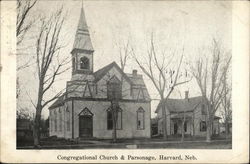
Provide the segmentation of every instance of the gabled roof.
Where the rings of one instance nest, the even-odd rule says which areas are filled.
[[[87,24],[84,11],[82,7],[81,10],[81,12],[79,21],[76,32],[75,39],[73,47],[73,49],[72,51],[76,49],[79,50],[94,51],[91,40]]]
[[[198,105],[204,101],[204,98],[201,96],[197,96],[199,97],[193,97],[186,99],[166,99],[164,100],[166,104],[166,106],[169,111],[174,113],[175,112],[184,112],[193,111]],[[160,108],[162,104],[162,102],[160,102],[157,107],[156,111],[157,113]]]
[[[114,67],[117,68],[118,71],[122,74],[124,78],[130,82],[132,84],[133,84],[131,80],[127,76],[121,69],[117,64],[116,62],[113,62],[108,65],[100,69],[95,72],[94,71],[95,82],[97,82],[106,75],[107,72]]]

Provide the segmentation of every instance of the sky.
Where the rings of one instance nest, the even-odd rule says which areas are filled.
[[[183,67],[201,55],[198,50],[211,45],[212,38],[217,38],[227,50],[231,50],[231,36],[232,30],[231,17],[231,2],[219,1],[145,1],[84,1],[83,4],[92,42],[94,49],[94,71],[99,69],[114,61],[119,64],[119,53],[118,46],[128,41],[135,49],[138,58],[142,61],[145,57],[148,49],[149,39],[153,32],[155,41],[157,47],[160,51],[164,49],[176,49],[178,53],[185,46],[185,55]],[[73,46],[74,38],[77,26],[79,20],[82,1],[72,0],[74,1],[39,1],[31,12],[32,17],[29,19],[34,19],[38,16],[48,16],[62,5],[67,14],[65,23],[62,30],[60,41],[65,47],[60,53],[61,56],[71,56],[70,52]],[[22,70],[17,73],[19,78],[22,92],[18,104],[21,108],[26,108],[35,111],[31,101],[36,102],[36,96],[37,80],[35,64],[27,68]],[[39,22],[28,32],[27,37],[19,48],[23,55],[17,59],[19,65],[30,59],[33,60],[34,48],[34,40],[37,35],[37,30]],[[160,99],[152,83],[143,73],[132,58],[130,58],[125,69],[125,73],[131,73],[133,69],[137,69],[139,74],[142,74],[152,99]],[[179,98],[183,98],[185,90],[189,90],[190,97],[201,95],[194,79],[192,81],[176,89],[170,97]],[[58,78],[51,90],[46,96],[49,97],[66,87],[66,81],[69,81],[71,77],[71,69]],[[159,101],[154,100],[151,102],[152,116],[155,117],[154,112]],[[45,119],[49,114],[46,107],[42,113]]]

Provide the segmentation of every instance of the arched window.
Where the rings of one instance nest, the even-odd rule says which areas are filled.
[[[122,97],[122,86],[120,80],[115,76],[113,76],[107,83],[107,95],[108,99],[112,99],[110,100],[117,99],[121,99]]]
[[[145,112],[143,108],[141,106],[137,111],[137,129],[139,130],[143,130],[145,126],[144,117],[145,117],[144,114]]]
[[[113,130],[113,120],[114,119],[113,116],[114,111],[113,113],[111,109],[110,107],[107,111],[107,129],[109,130]],[[123,109],[119,108],[116,113],[118,114],[116,114],[116,128],[117,130],[121,130],[122,128],[122,110]]]
[[[89,63],[90,65],[89,60],[87,57],[83,57],[81,58],[80,59],[80,69],[89,69]]]

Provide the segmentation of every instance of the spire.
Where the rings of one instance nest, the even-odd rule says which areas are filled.
[[[73,51],[76,49],[90,51],[94,51],[91,41],[91,40],[87,24],[83,7],[83,5],[81,9],[80,17],[77,28],[76,32],[75,39],[72,52]]]
[[[87,33],[89,33],[87,24],[84,11],[82,6],[81,10],[80,17],[78,25],[77,30],[82,30],[86,32]]]

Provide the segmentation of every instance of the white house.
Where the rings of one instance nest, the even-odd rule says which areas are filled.
[[[188,135],[195,136],[205,136],[206,134],[206,127],[207,129],[206,120],[206,106],[204,102],[204,98],[202,96],[194,97],[188,97],[188,91],[186,91],[185,94],[185,98],[183,99],[169,99],[165,100],[166,119],[167,133],[169,135],[176,135],[181,134],[182,130],[182,122],[184,121],[184,117],[185,117],[184,128],[184,133]],[[160,102],[155,112],[157,113],[158,123],[158,134],[163,134],[163,124],[162,107],[162,103]],[[220,128],[219,121],[220,117],[214,116],[214,119],[212,127],[212,133],[216,135],[220,134]]]
[[[112,116],[110,109],[111,103],[110,98],[113,96],[119,97],[119,109],[116,127],[117,131],[117,138],[150,138],[150,124],[151,112],[150,105],[151,101],[146,87],[144,83],[142,75],[137,74],[136,70],[129,74],[123,72],[118,65],[114,62],[93,73],[94,64],[93,61],[94,52],[83,8],[82,7],[78,26],[76,32],[73,48],[71,52],[72,58],[72,76],[71,80],[67,82],[66,88],[66,92],[49,107],[49,114],[50,122],[49,126],[50,132],[50,136],[54,136],[66,138],[112,138],[113,125]],[[116,95],[113,95],[115,90]]]

